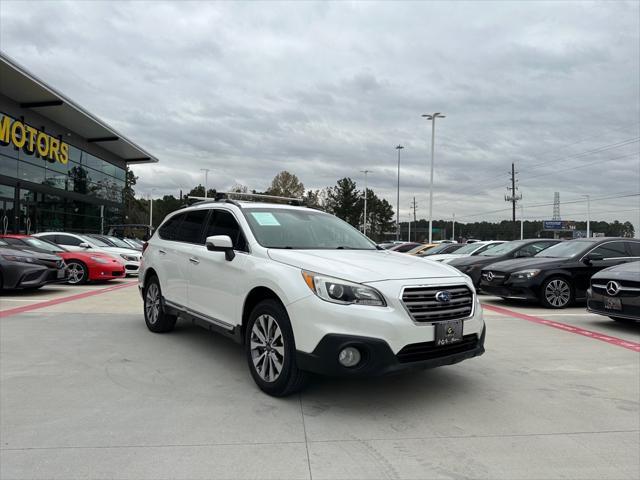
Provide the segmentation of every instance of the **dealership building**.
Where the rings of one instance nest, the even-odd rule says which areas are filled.
[[[124,194],[127,165],[158,162],[156,158],[10,59],[0,53],[0,233],[36,233],[41,231],[102,232],[109,224],[126,223],[124,215]]]

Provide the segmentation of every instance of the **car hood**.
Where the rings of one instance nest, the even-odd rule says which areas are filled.
[[[141,256],[141,252],[136,250],[118,247],[112,247],[108,246],[110,247],[99,247],[99,250],[101,250],[107,253],[125,254],[139,257]]]
[[[26,248],[10,248],[4,247],[0,249],[0,255],[9,255],[29,257],[33,257],[39,260],[50,262],[56,262],[60,260],[60,256],[44,253],[33,250]]]
[[[455,257],[447,263],[450,265],[456,267],[460,266],[477,265],[486,265],[502,261],[504,257],[494,257],[488,256],[479,255],[475,256],[463,256],[456,258]]]
[[[410,255],[382,250],[304,250],[268,249],[268,255],[272,260],[298,268],[355,282],[364,283],[388,280],[452,277],[462,277],[461,273],[451,267]]]
[[[436,254],[423,257],[422,258],[435,261],[449,260],[456,259],[465,258],[470,255],[466,254],[461,254],[451,253],[449,254]]]
[[[551,267],[551,266],[563,263],[570,259],[564,258],[548,258],[542,257],[538,258],[534,257],[519,259],[512,259],[490,264],[486,269],[503,272],[514,272],[526,269],[533,269],[537,268],[542,269]]]
[[[638,282],[640,279],[640,261],[621,264],[620,265],[607,268],[593,275],[592,279],[602,279],[625,280]]]

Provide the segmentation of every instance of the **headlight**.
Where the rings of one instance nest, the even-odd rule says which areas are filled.
[[[15,255],[3,255],[2,257],[5,259],[9,261],[27,263],[36,263],[36,259],[32,257],[21,256]]]
[[[104,264],[108,264],[109,262],[109,261],[103,258],[99,257],[91,257],[91,259],[97,263]]]
[[[125,261],[138,262],[139,260],[139,258],[135,256],[126,254],[122,254],[120,255]]]
[[[540,269],[534,269],[530,270],[525,270],[516,272],[510,275],[512,279],[521,280],[529,279],[534,277],[540,273]]]
[[[328,302],[347,305],[352,304],[376,306],[387,306],[381,294],[373,288],[360,284],[351,282],[306,271],[302,271],[302,275],[306,283],[313,292],[319,297]]]

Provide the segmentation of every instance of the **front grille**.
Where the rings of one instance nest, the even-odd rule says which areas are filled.
[[[139,267],[136,265],[126,264],[128,265],[125,265],[126,270],[137,271]]]
[[[435,342],[426,342],[407,345],[400,350],[396,356],[400,363],[406,363],[433,359],[461,353],[471,350],[477,347],[479,341],[476,334],[471,334],[463,337],[462,342],[444,346],[436,346]]]
[[[415,287],[408,287],[404,289],[402,297],[403,303],[413,319],[417,322],[435,322],[469,317],[472,313],[473,307],[473,292],[465,285],[446,286]],[[436,300],[436,293],[444,291],[449,293],[450,300],[446,302]]]
[[[482,271],[481,275],[482,279],[486,282],[498,284],[502,284],[507,278],[507,274],[499,272],[495,272],[490,270],[486,271]]]
[[[124,275],[124,271],[112,271],[112,276],[120,276]]]
[[[623,297],[637,297],[640,293],[640,282],[631,281],[627,280],[615,280],[620,286],[620,291],[614,296]],[[592,278],[591,288],[596,292],[605,295],[609,295],[606,289],[609,280],[598,279],[594,280]]]

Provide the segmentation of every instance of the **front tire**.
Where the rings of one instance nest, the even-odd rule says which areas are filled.
[[[84,263],[77,261],[73,260],[67,263],[68,277],[67,283],[75,285],[87,284],[89,275],[88,269]]]
[[[152,276],[146,283],[144,290],[144,315],[147,328],[154,333],[165,333],[173,330],[177,319],[175,315],[169,315],[164,311],[161,291],[158,277]]]
[[[540,297],[541,302],[546,308],[559,309],[565,308],[571,305],[574,300],[574,292],[570,281],[563,277],[551,277],[541,284]]]
[[[245,349],[250,372],[255,382],[261,390],[272,396],[279,397],[287,396],[301,390],[307,383],[309,374],[298,369],[296,362],[296,351],[293,333],[287,312],[281,304],[274,300],[264,300],[257,305],[250,314],[245,333]]]

